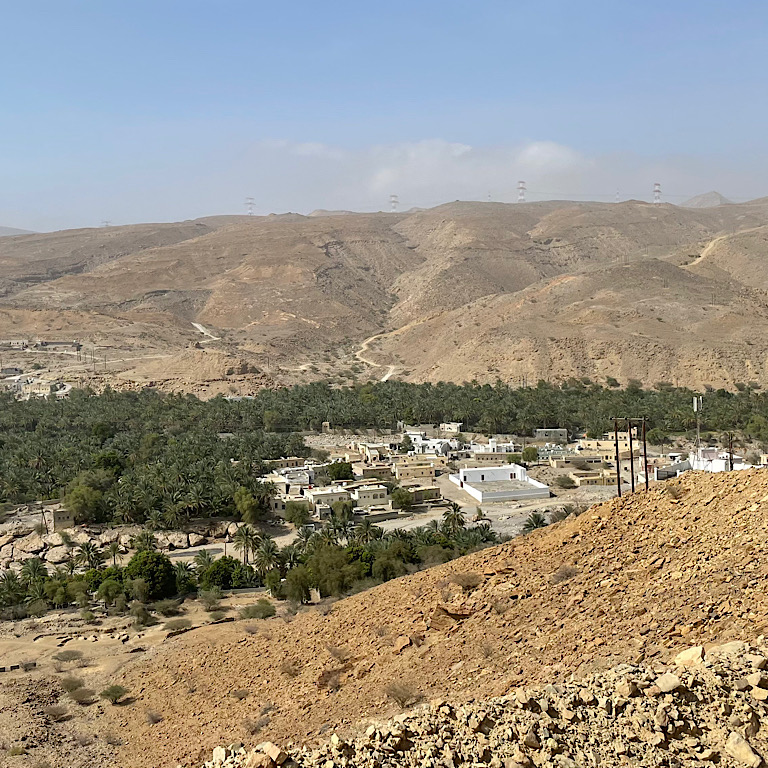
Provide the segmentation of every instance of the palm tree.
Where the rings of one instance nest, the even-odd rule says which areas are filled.
[[[165,523],[163,513],[157,509],[151,509],[147,516],[145,524],[151,530],[158,530],[165,527]]]
[[[44,581],[48,576],[48,572],[44,563],[39,558],[35,557],[27,560],[23,563],[21,570],[21,578],[27,587],[34,583]]]
[[[534,512],[529,515],[524,524],[522,530],[524,533],[528,533],[536,529],[546,527],[548,523],[545,516],[542,513]]]
[[[205,548],[197,552],[194,557],[194,567],[196,572],[200,574],[213,564],[215,560],[211,552]]]
[[[233,546],[236,551],[242,552],[244,565],[248,563],[249,554],[255,551],[261,542],[262,536],[250,525],[246,524],[239,527],[233,538]]]
[[[177,592],[181,593],[185,586],[191,583],[194,583],[192,578],[194,574],[193,566],[190,563],[182,561],[177,561],[174,565],[174,569],[176,581]]]
[[[289,570],[297,566],[301,563],[300,556],[300,552],[297,546],[293,545],[285,545],[280,551],[280,558],[285,569]]]
[[[310,543],[315,535],[314,529],[310,526],[303,526],[297,531],[296,544],[303,553],[306,553],[310,547]]]
[[[75,556],[75,560],[78,565],[83,565],[90,569],[98,569],[102,567],[104,558],[103,554],[93,542],[87,541],[80,545]]]
[[[131,539],[131,545],[137,552],[142,551],[155,551],[157,548],[157,542],[152,531],[145,529]]]
[[[253,560],[255,569],[263,579],[267,573],[275,569],[279,564],[279,550],[274,540],[268,536],[264,536],[259,546],[255,551]]]
[[[375,525],[367,518],[365,518],[354,528],[354,539],[361,544],[366,544],[382,536],[383,534],[383,529]]]
[[[449,509],[443,514],[443,527],[449,535],[454,535],[460,530],[465,528],[466,522],[463,511],[459,504],[452,502]]]
[[[107,550],[109,555],[112,559],[114,568],[117,564],[116,561],[117,555],[120,554],[120,545],[118,541],[112,541],[108,546]]]

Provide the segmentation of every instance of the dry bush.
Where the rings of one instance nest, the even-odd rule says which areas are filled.
[[[57,661],[65,663],[75,661],[81,659],[83,655],[82,651],[70,649],[72,650],[62,650],[55,654],[53,658]]]
[[[166,599],[155,602],[152,606],[152,610],[166,617],[170,617],[178,615],[181,611],[181,600],[173,599]]]
[[[82,706],[86,706],[94,702],[95,694],[93,690],[81,687],[68,693],[71,699]]]
[[[259,627],[253,625],[249,625],[244,627],[244,629],[246,633],[251,635],[255,635],[259,633]]]
[[[66,719],[68,714],[68,708],[64,705],[59,704],[46,707],[43,710],[44,714],[51,720],[54,722],[60,722]]]
[[[65,667],[64,663],[57,660],[55,661],[54,661],[52,665],[55,672],[59,673],[63,672]]]
[[[28,754],[26,748],[20,745],[12,746],[8,751],[8,756],[19,756]]]
[[[503,615],[510,607],[510,601],[503,599],[494,600],[491,606],[493,611],[498,615]]]
[[[22,661],[20,664],[21,669],[25,672],[28,672],[36,667],[36,662],[32,661]]]
[[[481,644],[480,648],[482,656],[486,659],[491,659],[495,654],[495,646],[491,643],[486,641]]]
[[[211,621],[219,621],[225,617],[225,612],[220,610],[216,610],[209,613],[209,617]]]
[[[76,734],[75,739],[79,745],[84,747],[90,745],[93,741],[93,737],[88,734]]]
[[[105,731],[102,735],[102,739],[108,744],[114,746],[120,746],[123,744],[123,740],[110,731]]]
[[[325,670],[318,676],[318,687],[322,689],[326,689],[330,691],[336,691],[340,689],[341,685],[341,670],[337,669],[333,669],[329,670]]]
[[[292,660],[286,660],[281,663],[279,668],[281,672],[290,678],[295,678],[300,674],[302,666],[299,662]]]
[[[267,701],[262,706],[260,711],[260,715],[264,716],[276,709],[275,705],[271,702]]]
[[[128,693],[128,689],[116,684],[113,684],[104,689],[100,694],[101,698],[109,701],[112,705],[116,705],[123,696]]]
[[[334,646],[326,643],[326,649],[332,657],[341,663],[345,663],[352,657],[348,649],[338,646]]]
[[[91,662],[87,657],[83,657],[75,660],[75,666],[79,668],[85,668],[90,666]]]
[[[331,613],[335,600],[326,600],[319,603],[315,606],[316,611],[322,615],[327,615]]]
[[[241,701],[247,697],[251,693],[247,690],[243,689],[238,689],[230,691],[230,695],[237,700]]]
[[[571,565],[563,564],[551,575],[551,582],[554,584],[558,584],[567,581],[577,575],[578,571],[577,568]]]
[[[148,724],[153,725],[163,721],[164,718],[161,714],[151,710],[146,711],[146,720]]]
[[[72,675],[65,677],[61,679],[61,685],[65,692],[70,693],[73,691],[83,687],[85,682],[80,678]]]
[[[188,619],[180,618],[172,619],[164,624],[164,630],[171,631],[188,628],[192,626],[192,622]]]
[[[242,722],[244,729],[249,736],[254,736],[271,722],[269,717],[261,717],[256,720],[245,718]]]
[[[391,633],[389,627],[386,625],[379,625],[375,630],[375,634],[379,637],[383,638],[389,636]]]
[[[412,689],[410,686],[402,682],[392,682],[385,687],[385,693],[387,697],[394,701],[403,709],[410,704],[415,704],[422,698],[420,694]]]
[[[461,588],[465,592],[470,592],[481,584],[483,580],[479,574],[471,572],[453,574],[450,578],[451,583],[455,584]]]
[[[679,499],[685,494],[685,489],[680,482],[672,483],[668,482],[665,488],[665,493],[675,500]]]

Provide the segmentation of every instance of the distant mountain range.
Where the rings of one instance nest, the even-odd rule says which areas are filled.
[[[172,224],[148,224],[36,234],[0,240],[0,338],[74,338],[107,350],[112,369],[137,382],[173,380],[181,387],[218,376],[226,393],[228,371],[257,369],[279,383],[331,378],[338,382],[366,376],[425,381],[529,382],[578,378],[723,387],[753,381],[768,387],[768,272],[764,267],[768,244],[768,198],[732,205],[719,196],[717,206],[689,207],[631,201],[615,204],[557,201],[523,204],[456,202],[421,211],[394,213],[212,217]]]
[[[8,227],[4,227],[0,226],[0,237],[11,236],[23,235],[30,234],[34,234],[32,231],[14,228]]]
[[[716,207],[722,205],[730,205],[734,203],[715,191],[711,191],[697,196],[688,200],[681,204],[682,207],[693,208],[705,208]]]

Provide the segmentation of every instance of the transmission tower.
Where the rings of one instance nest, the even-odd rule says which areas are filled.
[[[246,197],[245,204],[247,208],[247,215],[252,216],[254,215],[254,211],[255,199],[252,197]]]
[[[653,196],[653,204],[661,204],[662,200],[661,199],[661,184],[657,182],[658,183],[654,183]]]
[[[102,226],[102,227],[106,228],[111,226],[111,221],[105,220],[101,222]]]
[[[399,198],[397,194],[391,194],[389,199],[390,201],[390,209],[393,213],[397,212],[399,204]]]
[[[518,188],[518,194],[517,203],[525,203],[526,185],[525,181],[518,181],[517,190]]]

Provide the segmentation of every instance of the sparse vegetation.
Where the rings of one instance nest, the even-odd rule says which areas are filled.
[[[529,515],[524,524],[522,529],[524,533],[528,533],[534,530],[545,527],[548,525],[547,521],[543,514],[536,512]]]
[[[68,709],[65,705],[57,704],[48,706],[43,709],[44,714],[51,720],[54,722],[60,722],[66,719],[68,715]]]
[[[102,690],[100,694],[99,694],[101,698],[109,701],[112,705],[116,705],[128,692],[129,690],[117,684],[113,684]]]
[[[165,719],[161,714],[155,711],[149,710],[146,713],[146,720],[148,724],[153,725],[161,722]]]
[[[552,584],[558,584],[569,580],[578,574],[578,569],[574,566],[566,564],[562,564],[554,573],[551,578]]]
[[[416,703],[423,697],[409,685],[401,681],[396,681],[388,684],[385,688],[385,692],[386,696],[395,702],[402,710],[408,706]]]
[[[75,676],[68,676],[61,679],[60,683],[64,691],[68,693],[83,687],[85,682],[80,678]]]
[[[218,609],[223,595],[222,590],[218,587],[215,586],[208,590],[203,590],[198,593],[198,598],[206,611],[214,611]]]
[[[71,662],[81,659],[83,657],[83,653],[81,651],[72,649],[63,650],[56,653],[53,658],[56,660],[64,663]]]
[[[188,619],[182,618],[176,618],[169,621],[165,623],[163,628],[168,631],[175,631],[188,628],[192,626],[192,622]]]
[[[78,688],[68,693],[71,700],[83,706],[90,704],[94,701],[95,695],[93,690],[82,687],[78,687]]]
[[[460,587],[465,592],[470,592],[482,583],[482,577],[476,573],[463,572],[452,574],[450,578],[450,582]]]
[[[301,665],[298,661],[292,660],[286,660],[281,663],[279,668],[282,674],[283,674],[290,678],[295,678],[301,673]]]
[[[265,598],[261,598],[256,604],[244,607],[239,612],[240,618],[245,619],[265,619],[276,615],[276,609],[273,603]]]

